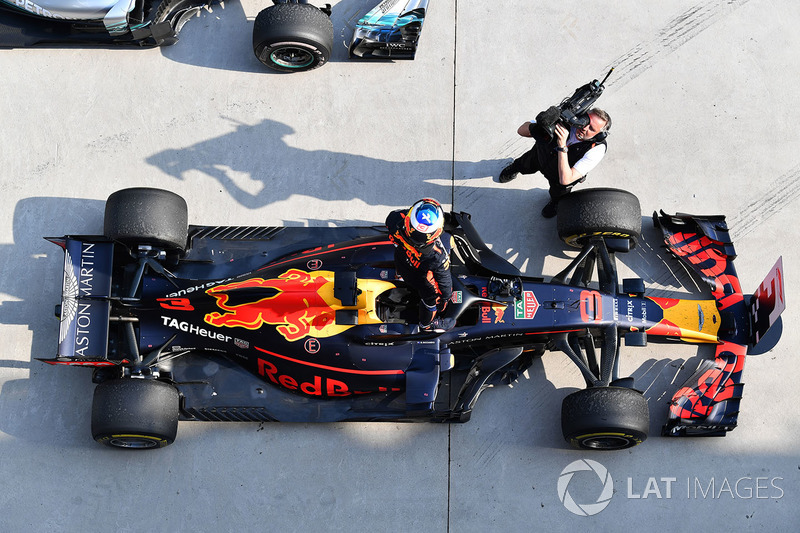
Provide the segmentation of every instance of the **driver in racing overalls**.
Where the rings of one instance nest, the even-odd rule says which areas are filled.
[[[449,250],[445,247],[440,238],[444,223],[444,213],[438,201],[428,198],[417,201],[409,210],[397,210],[390,213],[386,220],[390,239],[395,245],[394,259],[397,273],[407,284],[418,292],[421,300],[419,308],[419,323],[420,331],[435,331],[440,332],[452,328],[453,321],[435,317],[443,312],[452,294],[452,280],[450,272]]]

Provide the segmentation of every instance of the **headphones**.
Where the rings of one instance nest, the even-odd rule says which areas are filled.
[[[584,141],[589,142],[600,142],[604,140],[608,137],[611,126],[610,116],[603,128],[603,129],[599,132],[593,137],[589,139],[585,139]]]
[[[604,141],[608,136],[609,134],[608,130],[603,130],[593,137],[589,139],[586,139],[585,142],[592,142],[596,143]]]

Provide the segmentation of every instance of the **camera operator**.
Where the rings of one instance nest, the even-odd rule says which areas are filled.
[[[585,180],[587,175],[603,159],[607,148],[605,139],[611,124],[611,119],[605,111],[595,108],[588,110],[588,124],[583,127],[571,127],[560,120],[561,110],[556,105],[537,115],[536,120],[522,124],[517,131],[520,136],[532,138],[536,141],[533,148],[515,160],[500,172],[499,179],[500,183],[506,183],[516,178],[518,174],[530,174],[540,171],[549,182],[550,200],[541,212],[543,217],[550,218],[556,215],[558,199],[570,192],[573,186]]]

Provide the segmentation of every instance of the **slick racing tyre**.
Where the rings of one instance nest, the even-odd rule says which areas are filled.
[[[160,381],[145,379],[124,378],[106,381],[97,385],[94,394],[91,425],[93,438],[99,443],[112,447],[134,449],[149,449],[167,446],[176,440],[179,410],[179,393],[174,386]]]
[[[305,71],[320,67],[330,59],[333,43],[333,24],[328,16],[314,5],[289,3],[274,5],[261,11],[256,18],[253,33],[253,49],[258,60],[270,68],[284,72],[296,72]]]
[[[184,199],[178,195],[169,191],[151,188],[131,188],[118,191],[110,195],[106,203],[104,221],[104,235],[129,245],[148,244],[172,250],[184,251],[187,245],[188,231],[188,208]]]
[[[591,450],[616,450],[628,448],[638,445],[646,439],[649,427],[649,412],[647,402],[642,393],[633,389],[621,387],[593,387],[570,394],[563,400],[561,418],[563,435],[566,441],[578,449]]]
[[[558,203],[557,228],[559,237],[569,246],[582,247],[588,238],[595,236],[603,236],[629,239],[631,249],[637,244],[641,234],[641,211],[638,198],[631,193],[623,190],[608,188],[596,188],[573,192],[561,198]]]

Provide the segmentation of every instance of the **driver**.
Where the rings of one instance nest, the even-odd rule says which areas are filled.
[[[431,331],[442,332],[452,327],[452,321],[436,317],[437,313],[443,312],[452,294],[452,281],[450,271],[449,251],[445,247],[440,238],[444,223],[444,213],[439,202],[433,199],[426,198],[416,202],[407,210],[397,210],[390,213],[386,220],[390,239],[395,245],[394,259],[397,273],[407,284],[418,292],[421,300],[419,308],[419,323],[420,331]]]

